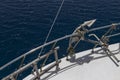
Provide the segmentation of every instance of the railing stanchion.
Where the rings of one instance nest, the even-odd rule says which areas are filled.
[[[10,79],[11,80],[16,80],[11,74]],[[6,78],[6,80],[7,80],[7,79]]]
[[[36,73],[37,77],[37,79],[40,79],[40,75],[37,65],[37,63],[33,63],[33,67]]]
[[[54,50],[55,59],[56,63],[56,72],[59,68],[59,64],[58,59],[58,52],[57,51],[59,47],[56,47]]]

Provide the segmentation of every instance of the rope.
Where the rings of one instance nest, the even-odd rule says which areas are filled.
[[[62,0],[62,2],[58,10],[53,22],[47,36],[44,42],[44,45],[46,43],[48,39],[53,28],[59,14],[63,5],[64,1],[65,0]],[[39,56],[40,56],[44,48],[43,46],[39,54]]]

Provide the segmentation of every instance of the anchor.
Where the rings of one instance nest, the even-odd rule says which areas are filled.
[[[67,51],[68,54],[66,60],[70,60],[68,58],[68,56],[73,57],[75,57],[75,51],[74,50],[80,41],[86,39],[84,37],[85,35],[88,31],[89,30],[85,27],[91,27],[94,23],[96,20],[97,19],[92,19],[94,20],[86,21],[78,27],[76,28],[72,34],[77,34],[77,36],[74,36],[70,37],[69,43]]]
[[[92,50],[92,53],[94,53],[94,48],[96,48],[98,46],[102,47],[100,48],[105,52],[103,53],[107,53],[106,54],[113,62],[116,66],[120,66],[116,63],[119,62],[120,62],[120,60],[108,49],[109,43],[108,45],[109,39],[109,38],[115,36],[120,35],[120,33],[115,34],[111,35],[110,35],[115,29],[116,31],[116,25],[118,24],[112,24],[107,32],[100,38],[95,34],[89,34],[89,37],[94,36],[97,40],[97,41],[85,38],[85,34],[89,32],[90,31],[92,30],[88,30],[87,31],[86,26],[90,27],[96,20],[96,19],[88,21],[85,22],[77,28],[75,30],[73,33],[74,35],[75,33],[78,35],[70,37],[69,44],[67,51],[68,54],[66,58],[67,62],[69,60],[68,57],[69,55],[71,58],[75,57],[75,48],[78,44],[79,42],[83,40],[84,41],[89,42],[95,44],[95,45]]]

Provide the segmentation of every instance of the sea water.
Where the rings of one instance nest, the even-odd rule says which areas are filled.
[[[0,66],[1,66],[7,63],[17,57],[23,54],[31,49],[43,44],[46,37],[50,28],[55,17],[62,0],[1,0],[0,3]],[[114,23],[120,22],[120,0],[65,0],[65,1],[54,26],[50,35],[47,41],[50,41],[68,34],[71,34],[74,30],[78,26],[85,21],[93,19],[98,19],[95,23],[91,28],[99,27],[102,26]],[[15,66],[19,65],[16,63],[13,65],[11,65],[5,69],[1,71],[0,72],[0,79],[5,76],[9,74],[13,71],[17,69]],[[68,45],[68,39],[66,39],[59,45],[57,46],[60,46],[59,56],[60,58],[65,56],[66,54],[66,49]],[[81,45],[78,47],[76,51],[80,51],[92,48],[93,45],[84,42],[78,45]],[[110,43],[112,43],[119,42],[120,36],[117,36],[110,39]],[[93,32],[95,33],[99,36],[103,35],[106,31],[107,30],[99,30],[101,31],[97,31]],[[21,74],[20,77],[26,77],[24,76],[28,74],[26,72],[25,75]],[[46,50],[49,50],[46,48],[44,49],[43,50],[43,55]]]

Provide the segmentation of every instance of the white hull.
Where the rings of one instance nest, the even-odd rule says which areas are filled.
[[[70,61],[66,61],[66,58],[62,58],[61,61],[60,66],[59,64],[60,70],[56,72],[58,73],[55,72],[55,68],[52,69],[43,75],[41,76],[41,80],[120,80],[120,67],[117,67],[102,51],[102,50],[97,53],[95,53],[91,54],[91,50],[85,50],[87,51],[80,52],[76,54],[76,57],[74,61],[74,59]],[[117,44],[113,44],[109,46],[109,49],[114,53],[118,53],[115,55],[119,60],[120,58],[120,48],[119,43],[115,43]],[[31,80],[34,76],[35,75],[31,74],[29,75],[25,78],[22,80]],[[101,48],[96,48],[95,51],[99,49]],[[119,64],[120,66],[120,63],[118,63]],[[46,65],[45,67],[47,67]]]

